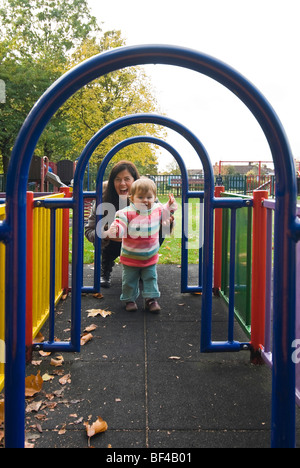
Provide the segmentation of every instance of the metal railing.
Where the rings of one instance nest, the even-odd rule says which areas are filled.
[[[63,192],[34,199],[34,194],[28,191],[27,196],[27,242],[26,317],[26,356],[28,361],[30,360],[33,341],[48,318],[51,308],[51,265],[50,258],[54,254],[55,264],[55,269],[53,287],[53,294],[54,305],[58,303],[64,292],[68,287],[68,279],[66,275],[68,271],[69,235],[69,227],[68,210],[55,210],[55,251],[51,246],[51,211],[38,205],[41,200],[64,198],[65,193]],[[5,338],[5,246],[0,242],[0,339],[4,344]],[[0,363],[0,391],[4,384],[4,362]],[[0,220],[5,220],[5,205],[0,205]]]

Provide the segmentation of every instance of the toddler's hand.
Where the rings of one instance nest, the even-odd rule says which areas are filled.
[[[178,207],[177,202],[176,204],[175,198],[173,194],[174,193],[170,193],[169,195],[169,199],[168,204],[170,208],[171,211],[176,211]]]
[[[116,238],[117,236],[118,229],[116,225],[112,224],[109,229],[108,228],[107,234],[109,238]]]

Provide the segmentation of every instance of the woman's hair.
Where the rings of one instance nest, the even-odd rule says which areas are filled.
[[[131,200],[135,195],[135,194],[140,193],[144,194],[148,193],[148,190],[152,192],[155,198],[156,198],[157,190],[156,185],[151,179],[142,177],[134,182],[131,186],[131,191],[130,196]]]
[[[140,175],[137,168],[132,162],[123,160],[114,165],[110,173],[108,181],[106,190],[103,194],[103,202],[108,203],[112,203],[118,210],[119,201],[119,197],[115,189],[114,182],[115,179],[120,172],[127,170],[135,180],[139,179]]]

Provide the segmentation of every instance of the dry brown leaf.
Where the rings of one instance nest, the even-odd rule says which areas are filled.
[[[31,397],[35,395],[41,391],[43,384],[43,380],[41,376],[39,371],[37,375],[32,375],[26,378],[25,381],[25,397]]]
[[[50,353],[52,352],[47,352],[40,350],[39,353],[42,357],[46,357],[52,354]]]
[[[93,295],[94,298],[102,299],[104,296],[100,293],[96,293],[94,294]]]
[[[108,429],[108,426],[106,422],[100,417],[98,417],[97,421],[96,421],[91,425],[88,424],[88,422],[84,422],[84,425],[86,428],[87,435],[89,438],[94,436],[94,435],[99,433],[104,432]]]
[[[99,309],[90,309],[86,311],[88,312],[88,317],[96,317],[97,315],[101,315],[104,319],[107,316],[111,315],[112,313],[111,311]]]
[[[81,338],[80,343],[81,345],[85,345],[88,341],[92,340],[93,336],[91,333],[90,333],[83,335]]]
[[[93,324],[91,324],[91,325],[85,328],[84,332],[89,332],[93,331],[98,328],[97,325]]]
[[[40,331],[35,338],[34,337],[33,343],[40,343],[44,341],[45,339],[43,335],[42,335]]]
[[[71,374],[68,374],[64,375],[60,380],[59,378],[59,383],[62,385],[66,385],[67,383],[71,383]]]
[[[42,360],[34,360],[30,362],[32,363],[31,364],[35,366],[39,366],[42,362]]]
[[[54,379],[54,376],[52,376],[47,373],[45,373],[44,375],[43,373],[42,379],[45,383],[46,382],[50,381]]]
[[[58,432],[59,435],[64,435],[66,432],[66,424],[63,425],[63,426]]]
[[[50,365],[57,367],[62,366],[62,365],[64,361],[64,359],[62,355],[58,355],[60,356],[56,356],[56,358],[52,358],[50,362]]]
[[[36,401],[38,402],[33,402],[27,405],[26,409],[26,413],[34,412],[38,412],[43,402],[44,401]]]

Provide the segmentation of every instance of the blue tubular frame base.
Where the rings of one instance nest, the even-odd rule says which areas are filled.
[[[116,49],[94,56],[67,72],[49,88],[35,105],[23,124],[13,149],[7,175],[6,212],[7,230],[0,227],[0,234],[6,233],[6,322],[5,413],[10,416],[5,419],[5,446],[11,448],[24,446],[25,338],[26,256],[26,190],[31,159],[40,136],[53,115],[75,92],[95,79],[112,72],[127,67],[150,64],[161,64],[183,67],[203,74],[217,81],[237,96],[250,110],[260,125],[268,141],[273,156],[276,178],[275,237],[274,264],[274,307],[272,413],[272,447],[295,447],[295,365],[292,360],[292,344],[295,339],[295,263],[296,241],[299,237],[299,222],[296,218],[297,187],[292,153],[282,125],[272,107],[259,91],[239,73],[219,60],[194,50],[168,45],[143,45]],[[203,310],[211,310],[212,294],[212,265],[210,261],[212,257],[213,211],[205,202],[204,255]],[[79,222],[73,246],[72,295],[80,303],[83,257],[78,240],[83,234],[83,228]],[[73,219],[83,220],[83,204],[81,195],[74,179],[74,206]],[[204,344],[210,345],[210,317],[203,313],[202,336]],[[205,179],[205,201],[213,201],[213,173]],[[81,325],[80,312],[72,305],[72,316],[77,333]],[[80,339],[72,334],[75,350],[80,349]],[[210,161],[206,161],[203,166],[208,175],[211,170]],[[188,140],[190,134],[184,133]]]

